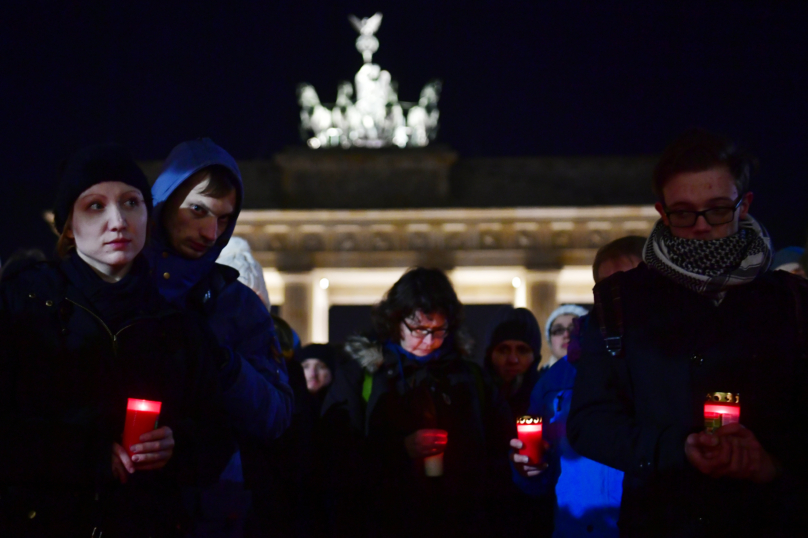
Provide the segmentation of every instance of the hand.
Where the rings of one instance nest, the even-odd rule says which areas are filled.
[[[724,477],[748,480],[760,483],[773,481],[779,472],[772,456],[765,451],[752,432],[736,422],[720,427],[712,434],[704,432],[689,435],[685,444],[685,453],[689,462],[701,472],[715,478]]]
[[[119,480],[121,484],[126,484],[128,475],[135,472],[135,468],[125,449],[117,443],[113,443],[112,448],[112,470],[113,476]]]
[[[140,443],[131,446],[130,449],[133,454],[131,459],[135,470],[157,470],[163,468],[168,462],[173,455],[174,441],[172,430],[168,426],[164,426],[139,436]]]
[[[509,459],[513,462],[516,469],[522,476],[533,477],[537,476],[548,467],[548,464],[542,461],[537,465],[528,465],[529,457],[526,455],[517,454],[516,450],[520,450],[525,447],[524,446],[523,442],[518,439],[510,439],[510,446],[515,449],[509,452]],[[549,444],[543,441],[543,446],[546,451],[549,447]]]
[[[404,441],[407,452],[410,458],[414,459],[432,456],[444,452],[448,438],[448,431],[437,429],[420,429],[406,437]]]

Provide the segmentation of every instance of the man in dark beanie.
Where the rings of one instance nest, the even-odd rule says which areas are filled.
[[[485,369],[494,380],[502,397],[506,399],[512,412],[512,421],[526,414],[533,389],[542,374],[537,367],[541,361],[541,330],[535,317],[528,309],[506,306],[497,311],[490,323],[484,362]],[[503,488],[490,503],[489,508],[502,525],[498,532],[502,534],[518,535],[549,536],[552,528],[554,499],[551,492],[523,493],[510,483],[508,488]]]
[[[333,346],[329,344],[309,344],[301,349],[296,359],[301,363],[306,377],[308,391],[315,394],[325,393],[332,380],[337,358],[337,349]]]
[[[492,320],[484,362],[486,368],[496,381],[503,395],[508,401],[514,416],[522,416],[527,409],[532,389],[540,375],[536,367],[540,361],[541,339],[541,331],[534,315],[528,309],[506,306],[499,310]]]

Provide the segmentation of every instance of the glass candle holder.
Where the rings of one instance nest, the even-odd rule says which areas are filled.
[[[720,392],[708,393],[704,405],[704,417],[705,431],[711,433],[722,426],[740,421],[740,401],[739,394],[735,393]]]
[[[523,448],[519,450],[519,454],[528,456],[528,465],[537,465],[541,462],[543,453],[542,430],[542,418],[538,416],[522,416],[517,421],[517,432],[519,440],[523,443]]]

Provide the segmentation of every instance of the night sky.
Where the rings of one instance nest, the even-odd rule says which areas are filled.
[[[208,135],[239,159],[268,158],[289,145],[300,145],[295,87],[302,80],[314,85],[323,101],[333,101],[339,80],[352,79],[362,60],[353,45],[357,35],[346,19],[351,12],[362,18],[381,10],[385,16],[377,36],[381,45],[373,60],[398,80],[400,100],[415,101],[424,83],[434,78],[442,79],[440,142],[457,150],[461,157],[565,155],[656,155],[673,136],[694,125],[726,133],[758,154],[762,169],[753,183],[756,198],[751,211],[770,229],[777,247],[806,242],[808,190],[805,186],[808,135],[808,2],[639,2],[436,2],[328,1],[330,2],[26,2],[4,11],[0,28],[5,172],[2,176],[0,258],[25,245],[52,249],[53,239],[39,215],[52,203],[58,162],[84,144],[111,140],[125,144],[139,160],[163,159],[179,141]]]

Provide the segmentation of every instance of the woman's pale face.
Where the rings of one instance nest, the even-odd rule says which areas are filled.
[[[404,320],[400,325],[401,340],[400,344],[402,348],[416,356],[424,357],[441,347],[448,333],[448,324],[444,315],[438,312],[426,314],[419,310]]]
[[[550,328],[550,347],[552,355],[557,359],[566,356],[568,347],[570,340],[570,332],[573,324],[573,320],[577,317],[571,314],[567,314],[556,317]]]
[[[307,388],[310,393],[314,394],[332,382],[332,375],[330,370],[324,362],[318,359],[312,358],[305,360],[301,363],[306,380]]]
[[[123,182],[111,181],[96,184],[82,193],[75,201],[67,235],[74,239],[77,252],[81,258],[103,277],[110,280],[120,279],[127,273],[133,261],[143,248],[146,241],[148,213],[141,191]]]

